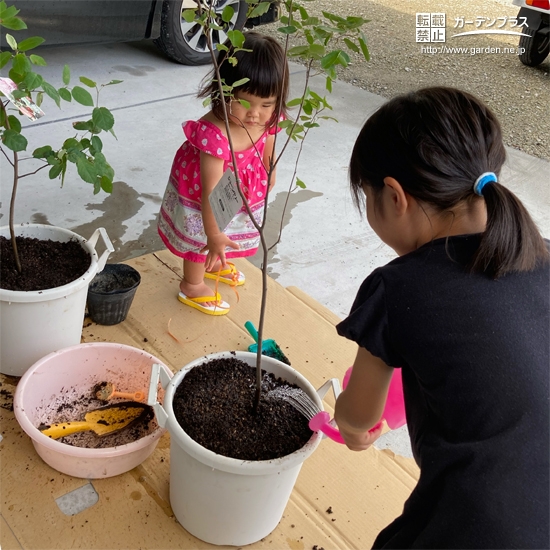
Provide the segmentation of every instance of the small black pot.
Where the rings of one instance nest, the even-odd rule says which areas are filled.
[[[125,320],[141,278],[139,272],[129,265],[123,264],[107,264],[102,271],[95,276],[90,284],[87,297],[88,313],[93,322],[103,325],[115,325]]]

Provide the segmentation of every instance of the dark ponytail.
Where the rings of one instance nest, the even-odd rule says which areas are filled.
[[[548,261],[549,252],[539,231],[527,210],[520,200],[506,188],[498,183],[492,183],[483,187],[482,194],[486,202],[487,214],[487,222],[486,229],[482,236],[480,245],[472,261],[471,268],[473,272],[485,272],[496,278],[513,271],[529,271],[533,269],[543,261]]]
[[[361,210],[363,203],[363,186],[371,187],[376,197],[384,187],[384,177],[394,177],[406,192],[420,202],[428,204],[440,212],[448,211],[464,201],[482,200],[474,192],[474,184],[479,176],[487,172],[498,174],[506,158],[500,126],[494,114],[478,99],[467,93],[453,88],[433,87],[395,97],[384,105],[367,120],[356,141],[352,154],[349,171],[351,189],[355,204]],[[512,271],[529,271],[549,258],[549,252],[541,235],[526,209],[515,195],[497,182],[484,185],[482,192],[487,208],[487,226],[471,265],[471,270],[496,278]]]

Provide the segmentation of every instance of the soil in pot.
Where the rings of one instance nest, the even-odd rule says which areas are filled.
[[[21,275],[17,271],[12,247],[11,240],[5,237],[0,237],[0,287],[8,290],[21,291],[33,291],[49,289],[68,284],[82,276],[90,268],[91,260],[89,253],[76,241],[61,242],[25,237],[15,237],[22,267]]]
[[[74,389],[62,389],[59,396],[49,405],[47,410],[42,412],[39,429],[50,424],[82,420],[87,412],[107,405],[128,400],[122,399],[112,399],[107,402],[95,398],[95,385],[90,391],[77,396]],[[94,449],[115,447],[134,442],[148,435],[157,429],[158,425],[154,418],[154,412],[151,407],[147,407],[147,414],[137,422],[118,432],[103,436],[97,436],[93,431],[84,431],[57,439],[61,443],[77,447]]]
[[[223,456],[250,461],[270,460],[283,457],[303,447],[313,435],[308,425],[308,420],[291,405],[282,399],[267,396],[267,392],[278,387],[298,387],[264,371],[262,381],[262,396],[257,412],[253,411],[256,370],[235,357],[217,359],[193,368],[185,376],[175,392],[172,404],[176,420],[190,437],[205,448]]]

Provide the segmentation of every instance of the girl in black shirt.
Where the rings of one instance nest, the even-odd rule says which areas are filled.
[[[365,450],[380,436],[380,430],[368,432],[380,419],[394,368],[402,368],[406,412],[413,453],[421,471],[418,484],[404,506],[403,514],[380,533],[373,548],[549,548],[549,282],[549,248],[520,200],[497,181],[505,156],[500,126],[492,112],[472,95],[450,88],[428,88],[391,99],[366,122],[354,146],[350,166],[351,189],[360,211],[366,195],[366,214],[369,224],[382,240],[396,251],[400,257],[373,272],[362,284],[348,318],[336,327],[339,333],[360,345],[349,383],[336,402],[335,419],[350,450]]]

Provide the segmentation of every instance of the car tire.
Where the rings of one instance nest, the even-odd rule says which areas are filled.
[[[520,61],[525,65],[532,67],[537,66],[543,62],[549,54],[550,50],[550,42],[548,33],[541,32],[542,29],[523,28],[521,32],[530,36],[520,36],[519,47],[524,49],[522,53],[519,54]]]
[[[162,7],[160,37],[153,42],[171,59],[179,63],[187,65],[201,65],[211,63],[211,58],[203,28],[199,24],[189,23],[182,19],[182,6],[185,0],[164,0]],[[225,6],[231,5],[235,11],[232,22],[224,24],[224,31],[212,30],[213,45],[227,42],[227,30],[242,30],[246,22],[248,6],[246,0],[214,0],[213,4],[217,19],[217,24],[221,25],[221,13]]]

